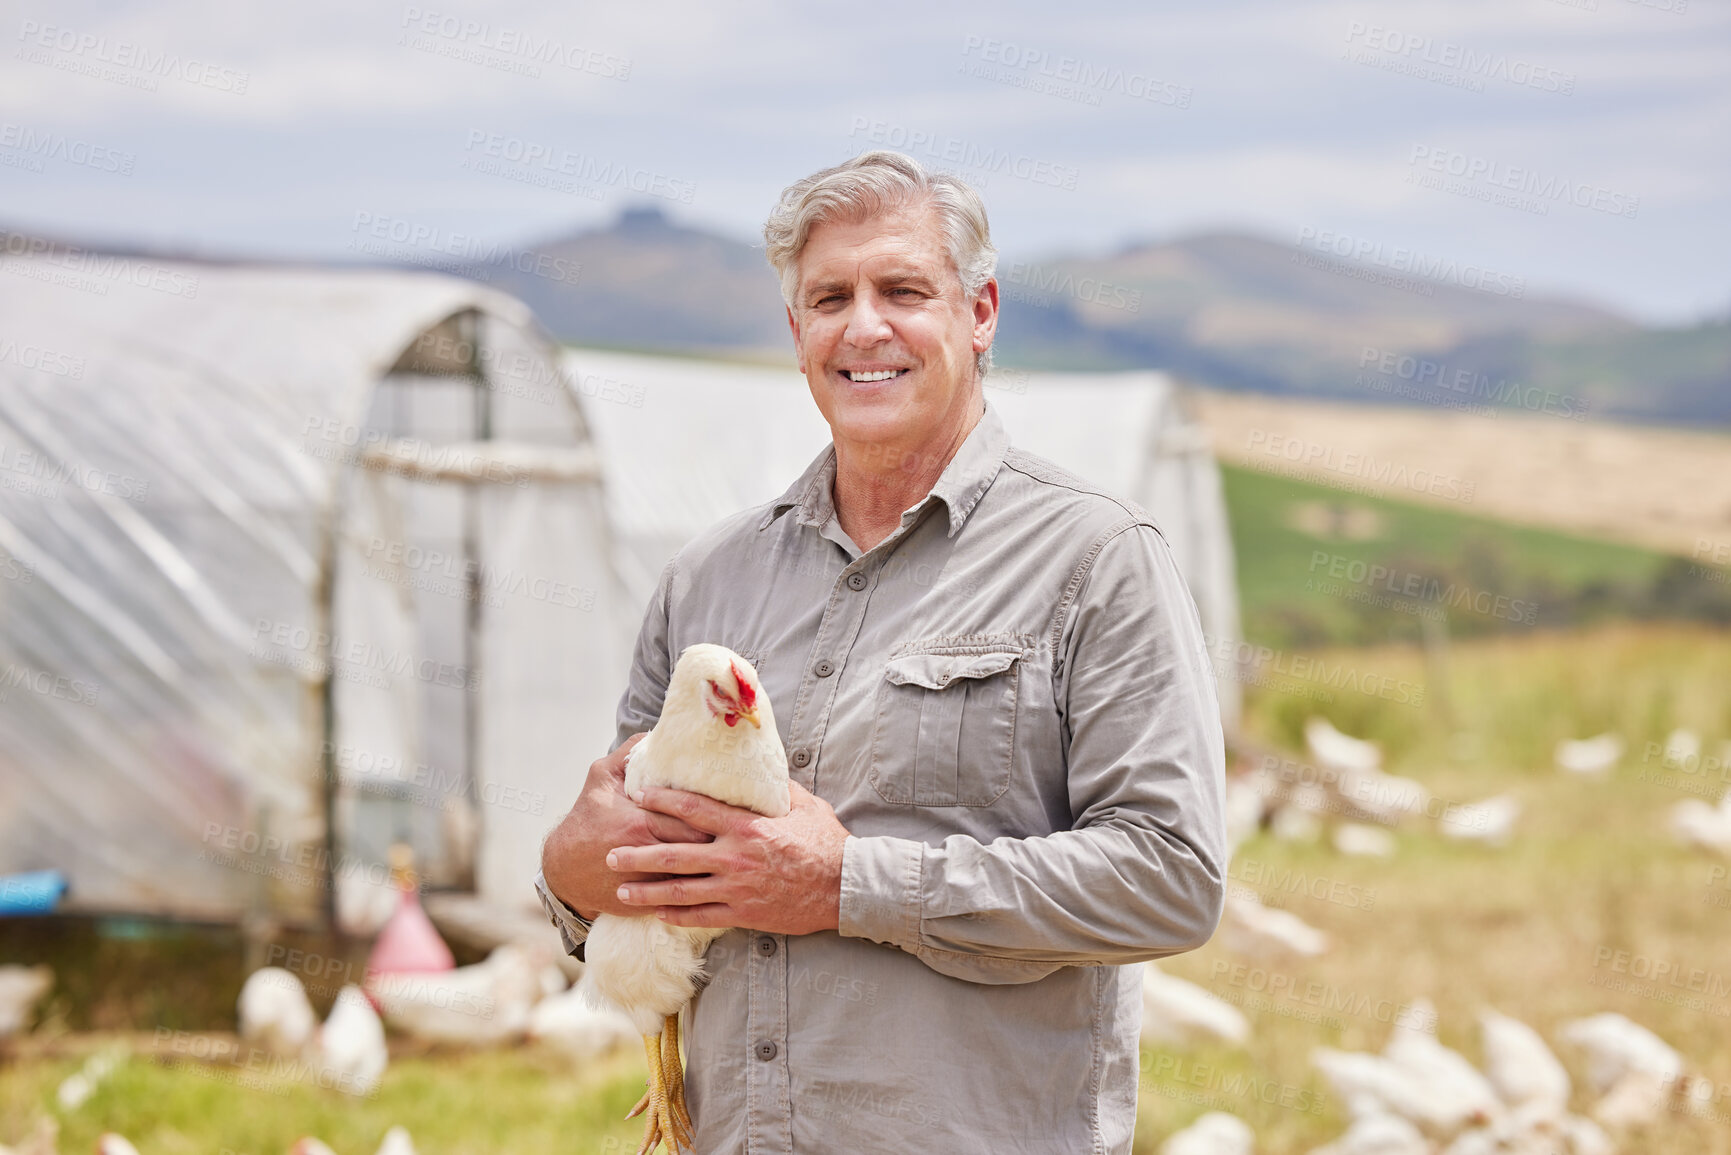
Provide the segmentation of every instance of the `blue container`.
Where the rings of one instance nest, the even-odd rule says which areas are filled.
[[[67,886],[67,881],[60,872],[51,869],[0,876],[0,916],[39,914],[48,913],[54,909]]]

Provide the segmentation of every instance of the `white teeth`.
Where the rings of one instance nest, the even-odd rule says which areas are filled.
[[[905,370],[894,369],[867,373],[848,371],[847,376],[855,382],[866,383],[888,380],[898,375]]]

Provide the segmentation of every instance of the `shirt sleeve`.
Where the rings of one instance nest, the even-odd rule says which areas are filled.
[[[1224,816],[1224,746],[1217,697],[1198,614],[1164,540],[1152,525],[1141,522],[1110,533],[1085,568],[1062,631],[1054,683],[1066,749],[1073,828],[1038,837],[993,839],[989,844],[959,833],[935,845],[889,836],[849,837],[844,848],[840,933],[898,946],[945,975],[988,984],[1032,982],[1068,965],[1110,965],[1146,961],[1197,948],[1210,938],[1222,913],[1227,855]]]
[[[673,665],[669,637],[670,606],[674,583],[678,577],[676,558],[666,565],[645,614],[635,646],[626,688],[617,711],[616,748],[635,734],[652,729],[661,713]]]
[[[583,950],[591,925],[590,921],[584,919],[550,891],[542,872],[538,870],[535,879],[535,887],[542,905],[553,924],[559,931],[562,944],[567,954],[583,959]]]

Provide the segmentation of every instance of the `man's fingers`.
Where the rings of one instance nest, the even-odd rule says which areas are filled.
[[[657,909],[657,917],[671,925],[706,928],[722,927],[730,928],[736,925],[738,919],[731,906],[721,903],[710,903],[701,905],[681,906],[665,906]]]
[[[679,842],[667,842],[643,846],[618,846],[606,855],[607,866],[616,872],[676,875],[699,875],[712,873],[719,862],[707,843]]]
[[[657,787],[645,787],[638,802],[643,808],[678,818],[699,830],[718,835],[731,831],[740,821],[757,817],[754,813],[693,792]]]
[[[629,882],[621,885],[616,893],[619,901],[633,907],[660,906],[684,907],[715,902],[720,895],[721,882],[705,876],[675,878],[658,881]]]
[[[716,836],[692,826],[679,818],[653,811],[645,811],[644,815],[649,833],[658,842],[683,842],[708,843]]]

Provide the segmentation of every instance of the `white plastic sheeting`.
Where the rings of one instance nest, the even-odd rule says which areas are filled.
[[[227,919],[253,914],[308,918],[329,906],[329,887],[380,879],[388,842],[412,841],[431,880],[526,907],[541,836],[570,802],[588,762],[606,745],[624,660],[604,505],[586,427],[547,344],[519,302],[468,282],[432,275],[174,264],[83,256],[0,257],[0,873],[51,866],[68,874],[76,907]],[[326,767],[334,773],[335,838],[326,839]]]
[[[801,376],[793,370],[575,349],[566,353],[566,364],[592,425],[603,461],[607,498],[623,574],[636,607],[645,605],[665,562],[685,541],[728,514],[778,496],[829,441],[829,432]],[[987,399],[1002,415],[1014,443],[1146,508],[1168,540],[1199,608],[1205,630],[1216,652],[1233,652],[1240,635],[1234,558],[1220,476],[1204,429],[1186,408],[1182,392],[1162,373],[1062,374],[1007,370],[988,377]],[[1229,733],[1235,729],[1241,701],[1238,682],[1224,677],[1218,682],[1224,722]]]

